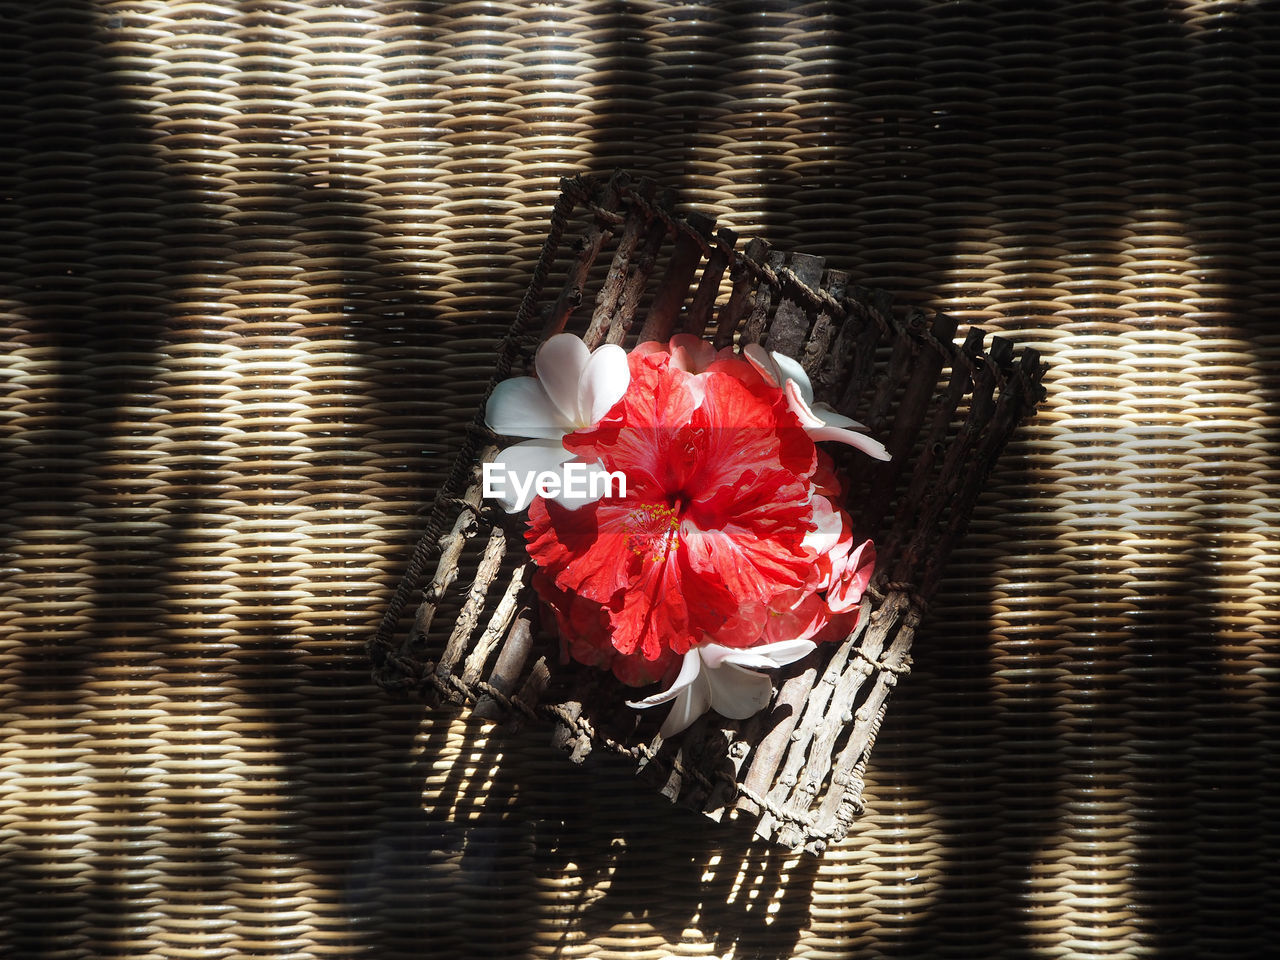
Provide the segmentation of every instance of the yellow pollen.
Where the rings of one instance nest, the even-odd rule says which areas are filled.
[[[626,548],[646,562],[655,562],[664,559],[675,540],[681,522],[678,512],[673,506],[662,504],[645,504],[631,511],[624,520],[623,527],[626,532],[624,541]]]

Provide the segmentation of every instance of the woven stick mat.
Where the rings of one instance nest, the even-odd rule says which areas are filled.
[[[1270,1],[711,3],[56,1],[0,4],[7,95],[0,99],[0,295],[5,313],[0,429],[0,956],[17,958],[628,957],[1256,957],[1274,940],[1277,875],[1277,397],[1280,195],[1280,9]],[[363,651],[471,412],[536,255],[560,176],[621,166],[652,177],[738,233],[818,256],[909,303],[979,321],[1045,353],[1049,402],[1003,460],[920,636],[867,775],[868,815],[821,861],[794,859],[666,807],[603,756],[578,771],[532,732],[512,734],[387,699],[372,688]]]

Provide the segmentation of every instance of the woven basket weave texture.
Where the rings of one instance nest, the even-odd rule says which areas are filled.
[[[0,492],[0,956],[37,960],[353,957],[1258,957],[1274,942],[1278,879],[1276,592],[1280,578],[1277,370],[1280,359],[1280,9],[1268,0],[780,2],[316,0],[50,0],[0,3],[7,94],[0,102]],[[621,168],[651,176],[738,234],[817,256],[909,304],[985,325],[1045,355],[1049,400],[997,469],[914,646],[914,674],[896,695],[866,778],[867,815],[819,862],[795,859],[664,805],[607,756],[578,771],[533,732],[514,736],[385,697],[371,685],[364,650],[459,443],[539,249],[560,176]]]

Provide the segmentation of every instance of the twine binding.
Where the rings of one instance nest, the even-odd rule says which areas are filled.
[[[776,251],[757,238],[738,248],[737,236],[697,214],[682,219],[651,182],[618,174],[608,180],[566,179],[520,310],[498,353],[492,386],[530,362],[539,341],[564,329],[579,333],[589,346],[667,338],[680,331],[709,337],[717,344],[757,342],[801,360],[820,399],[866,424],[894,455],[890,463],[857,463],[847,505],[859,534],[874,538],[880,560],[856,632],[840,644],[827,644],[777,675],[772,706],[740,723],[707,714],[670,743],[655,734],[661,711],[638,713],[623,705],[634,693],[600,670],[561,661],[556,639],[540,628],[521,525],[480,501],[480,466],[499,450],[483,421],[483,401],[447,481],[438,491],[426,530],[369,646],[375,678],[382,688],[469,706],[484,719],[551,721],[555,740],[578,763],[597,745],[634,758],[644,778],[668,798],[713,817],[753,819],[756,835],[818,854],[862,813],[862,775],[893,688],[910,670],[910,645],[950,550],[962,535],[987,476],[1013,431],[1042,398],[1039,354],[994,337],[986,350],[977,327],[957,346],[955,320],[914,311],[898,318],[887,295],[855,286],[817,257]],[[421,595],[410,630],[398,637],[402,614]],[[558,271],[561,281],[552,298],[543,296],[548,281]],[[542,336],[529,335],[540,312]],[[568,257],[564,238],[576,227]]]

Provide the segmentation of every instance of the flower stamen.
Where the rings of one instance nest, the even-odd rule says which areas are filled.
[[[662,504],[643,504],[629,512],[623,521],[624,543],[627,549],[645,562],[659,562],[665,559],[672,547],[678,543],[678,531],[680,524],[680,513],[674,506]]]

